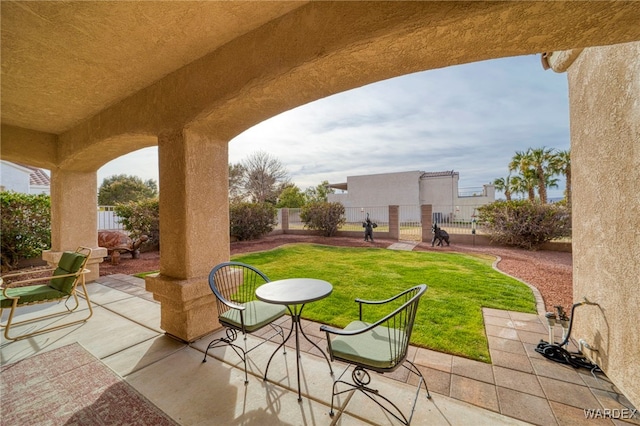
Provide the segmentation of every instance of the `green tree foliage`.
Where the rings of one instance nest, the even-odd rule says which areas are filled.
[[[240,202],[234,203],[230,206],[230,234],[241,240],[248,240],[257,239],[271,232],[277,223],[277,212],[275,206],[269,203],[255,203]]]
[[[1,243],[1,265],[3,271],[15,268],[20,260],[32,258],[41,256],[43,250],[51,249],[51,224],[50,215],[51,207],[50,196],[42,194],[36,195],[23,194],[10,191],[0,191]]]
[[[124,227],[129,233],[132,239],[138,238],[142,235],[146,235],[150,238],[144,245],[158,247],[160,243],[159,220],[159,202],[158,198],[139,200],[115,205],[115,213],[119,216]]]
[[[537,192],[538,199],[543,203],[547,203],[547,188],[557,188],[558,179],[553,177],[562,174],[567,178],[567,184],[564,197],[570,200],[571,175],[570,168],[570,151],[557,151],[552,148],[541,147],[536,149],[530,148],[526,151],[517,151],[508,166],[509,172],[516,172],[516,175],[505,180],[501,178],[496,179],[494,183],[497,189],[505,192],[505,196],[509,201],[511,194],[526,194],[530,201],[535,201]]]
[[[554,171],[558,174],[564,175],[566,180],[566,184],[564,194],[564,198],[566,203],[569,208],[571,207],[572,193],[571,194],[572,186],[571,161],[570,149],[565,151],[561,151],[556,153],[555,157],[552,162],[551,166]]]
[[[552,176],[555,172],[552,166],[555,150],[552,148],[541,147],[543,148],[531,149],[528,150],[528,155],[530,166],[534,171],[536,175],[536,179],[538,186],[538,194],[542,203],[547,203],[547,194],[546,190]]]
[[[320,230],[324,236],[330,237],[335,235],[339,228],[346,222],[344,206],[340,203],[318,202],[311,202],[302,207],[300,214],[300,218],[304,222],[306,227],[312,230]]]
[[[306,203],[306,199],[305,194],[301,192],[300,188],[295,185],[291,184],[283,189],[278,198],[278,201],[276,205],[277,208],[300,208]]]
[[[157,183],[152,179],[145,181],[136,176],[130,176],[123,174],[108,177],[104,179],[102,184],[99,189],[98,198],[99,205],[114,205],[118,203],[126,203],[130,201],[137,201],[154,198],[158,196]]]
[[[315,187],[310,187],[306,189],[305,193],[306,199],[307,197],[307,202],[328,202],[328,194],[336,192],[335,190],[329,187],[329,182],[325,180],[314,188]]]
[[[496,178],[493,183],[493,186],[494,184],[496,190],[504,192],[507,201],[511,200],[512,187],[510,183],[511,181],[511,176],[509,175],[506,179],[504,178]]]
[[[509,172],[518,172],[520,175],[515,176],[512,182],[514,186],[514,191],[512,192],[527,194],[529,201],[535,201],[535,189],[537,185],[537,175],[530,165],[531,161],[528,153],[531,149],[527,150],[529,151],[523,152],[517,151],[509,165]]]
[[[492,241],[507,245],[534,250],[544,243],[557,238],[567,237],[571,235],[571,219],[569,210],[561,204],[544,204],[527,200],[515,200],[511,201],[498,201],[478,208],[479,220],[484,230],[489,234]]]

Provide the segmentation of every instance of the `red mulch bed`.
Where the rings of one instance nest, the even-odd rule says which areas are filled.
[[[532,285],[540,291],[544,299],[547,311],[553,311],[555,305],[561,305],[568,311],[573,303],[572,286],[572,253],[545,251],[533,251],[497,246],[472,246],[453,243],[448,247],[431,247],[430,243],[421,243],[413,250],[418,251],[441,251],[485,254],[499,256],[498,269]],[[358,238],[309,236],[285,234],[265,237],[259,240],[235,242],[230,244],[231,254],[268,250],[282,245],[300,242],[353,247],[373,247],[386,248],[396,241],[376,239],[374,243]],[[142,252],[139,259],[133,259],[127,254],[121,255],[120,265],[111,265],[108,260],[100,264],[100,275],[129,274],[159,270],[159,252]]]

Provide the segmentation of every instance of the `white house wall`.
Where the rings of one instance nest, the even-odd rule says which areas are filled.
[[[348,216],[351,208],[360,209],[371,207],[385,207],[384,212],[377,212],[376,220],[383,221],[388,221],[386,207],[390,205],[400,205],[399,220],[402,222],[419,220],[420,214],[419,205],[429,204],[433,206],[434,215],[433,219],[439,222],[447,222],[453,220],[471,221],[477,207],[495,201],[495,189],[493,185],[485,185],[482,193],[476,196],[462,197],[458,196],[459,173],[440,176],[425,176],[424,172],[418,171],[356,176],[348,176],[347,181],[348,192],[337,194],[329,194],[328,201],[333,202],[339,202],[347,208]],[[349,216],[347,221],[357,221]]]
[[[0,185],[4,191],[14,191],[19,193],[30,194],[30,176],[31,170],[6,161],[0,161]]]
[[[362,207],[377,206],[400,205],[419,205],[419,179],[422,172],[416,171],[370,175],[354,176],[347,177],[348,189],[347,197],[341,197],[340,201],[347,207]]]
[[[454,205],[458,194],[458,186],[459,174],[453,174],[448,176],[432,176],[420,179],[419,178],[420,192],[420,203],[423,204],[450,206]]]
[[[31,185],[29,191],[30,194],[43,194],[50,195],[50,187],[47,185]]]

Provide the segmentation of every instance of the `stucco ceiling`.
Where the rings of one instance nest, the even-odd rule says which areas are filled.
[[[203,56],[237,37],[301,6],[305,2],[224,2],[220,1],[170,2],[61,2],[3,1],[1,5],[1,46],[2,61],[1,102],[2,123],[44,132],[59,134],[185,65]]]
[[[65,136],[67,140],[90,141],[83,128],[89,123],[95,140],[142,130],[142,134],[158,134],[153,117],[173,128],[203,117],[215,116],[219,136],[229,138],[263,118],[329,94],[396,75],[490,58],[632,41],[640,38],[640,2],[384,2],[148,1],[1,1],[1,116],[3,125]],[[15,140],[7,153],[22,160],[34,155]],[[66,151],[53,152],[52,141],[42,144],[52,151],[33,162],[59,161]],[[139,116],[140,127],[124,125],[133,110]],[[111,143],[112,155],[122,154]],[[99,132],[110,126],[113,132]],[[68,152],[78,147],[70,143]]]

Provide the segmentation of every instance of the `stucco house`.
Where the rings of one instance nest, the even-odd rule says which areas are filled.
[[[25,165],[10,162],[2,160],[0,162],[0,190],[5,191],[13,191],[28,194],[50,194],[50,178],[42,169]]]
[[[347,208],[353,207],[357,208],[378,207],[392,205],[397,205],[403,207],[400,211],[400,221],[419,221],[419,206],[425,204],[431,204],[433,208],[433,220],[439,223],[455,220],[470,221],[476,207],[495,201],[495,187],[491,184],[486,184],[475,192],[471,191],[459,192],[459,173],[453,170],[438,172],[411,171],[357,176],[348,176],[346,183],[330,184],[330,187],[343,192],[328,195],[328,202],[339,202]]]

